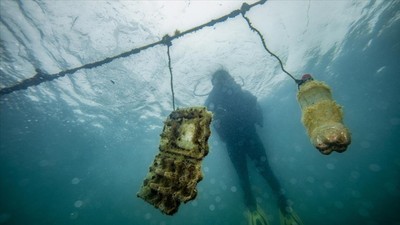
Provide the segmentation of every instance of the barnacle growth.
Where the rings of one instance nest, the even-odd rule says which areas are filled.
[[[297,98],[302,110],[302,121],[306,129],[312,143],[322,154],[328,155],[333,151],[342,152],[346,150],[351,141],[351,135],[349,130],[343,123],[343,112],[342,107],[333,100],[330,88],[322,82],[313,80],[308,82],[307,82],[300,86],[298,91]]]
[[[168,215],[172,215],[177,212],[181,202],[185,203],[195,198],[197,194],[196,186],[198,182],[202,180],[201,164],[202,160],[208,153],[208,139],[210,135],[210,125],[212,118],[212,114],[203,107],[192,107],[174,110],[164,122],[164,128],[161,137],[159,149],[160,151],[156,156],[143,183],[137,195],[163,212]]]

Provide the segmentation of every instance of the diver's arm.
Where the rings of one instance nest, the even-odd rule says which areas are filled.
[[[260,126],[261,127],[263,127],[263,116],[262,109],[260,105],[257,100],[257,97],[247,91],[245,91],[243,92],[246,100],[243,103],[243,105],[247,105],[248,114],[250,115],[251,120],[250,120],[252,124],[256,124]]]
[[[214,112],[214,107],[215,95],[215,91],[213,88],[212,90],[205,101],[204,105],[206,106],[208,110]]]
[[[256,121],[256,125],[257,124],[261,127],[263,127],[264,122],[263,117],[263,112],[261,107],[259,103],[258,104],[258,100],[256,104],[256,110],[255,108],[256,112],[255,116],[256,118],[255,117]]]
[[[209,95],[204,104],[207,108],[209,108],[210,102],[210,97]]]

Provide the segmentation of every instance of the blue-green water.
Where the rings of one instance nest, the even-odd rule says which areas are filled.
[[[209,139],[210,153],[203,162],[204,179],[198,185],[198,196],[194,201],[181,205],[178,213],[173,216],[166,216],[135,196],[158,149],[159,135],[162,129],[162,121],[157,117],[141,117],[134,107],[119,107],[114,111],[101,108],[71,105],[61,100],[63,94],[56,95],[56,101],[33,101],[23,90],[0,98],[0,224],[27,224],[31,225],[58,224],[109,224],[200,225],[247,224],[241,190],[235,173],[223,145],[215,134]],[[258,98],[264,111],[265,127],[259,131],[267,150],[268,159],[298,214],[306,225],[335,225],[339,224],[400,225],[400,150],[400,26],[398,2],[393,2],[378,17],[375,27],[368,34],[369,25],[367,20],[351,29],[341,47],[342,51],[338,56],[331,51],[324,55],[310,55],[303,69],[331,86],[335,100],[344,106],[345,122],[352,132],[352,143],[346,152],[340,154],[322,155],[310,144],[300,120],[300,110],[295,98],[297,87],[290,79],[274,87],[269,95]],[[251,168],[251,178],[257,201],[267,214],[272,225],[280,224],[274,197],[266,184]],[[91,126],[99,120],[95,115],[107,115],[102,125]],[[82,122],[78,110],[87,112],[94,117],[86,117]],[[56,92],[56,86],[42,84],[51,91]],[[102,74],[111,77],[118,83],[117,76]],[[162,117],[166,117],[169,111],[162,111]],[[93,72],[101,74],[101,68]],[[390,30],[384,28],[390,24]]]

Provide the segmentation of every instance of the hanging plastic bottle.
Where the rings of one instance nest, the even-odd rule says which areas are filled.
[[[333,151],[344,152],[351,143],[351,135],[349,130],[343,123],[343,112],[342,107],[333,100],[330,88],[324,83],[313,79],[310,74],[305,74],[299,82],[298,81],[299,87],[297,98],[302,111],[302,122],[306,129],[312,143],[322,154],[328,155]]]

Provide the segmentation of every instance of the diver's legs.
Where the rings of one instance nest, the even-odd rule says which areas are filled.
[[[283,209],[287,207],[287,200],[284,194],[279,182],[277,178],[273,172],[267,160],[265,161],[258,160],[254,162],[257,168],[257,169],[265,180],[266,180],[274,193],[277,196],[278,200],[279,207]]]
[[[262,176],[267,182],[270,186],[274,193],[277,197],[281,223],[283,225],[303,225],[302,221],[295,211],[289,206],[286,198],[282,190],[279,182],[268,162],[264,147],[259,137],[256,134],[249,137],[247,141],[248,149],[247,149],[249,157],[254,161],[257,169]]]
[[[227,148],[231,162],[232,162],[237,174],[238,174],[240,184],[244,194],[245,202],[246,206],[251,210],[255,210],[257,208],[255,200],[251,190],[250,182],[248,174],[247,161],[246,155],[244,153],[243,149],[241,149],[236,143],[234,144],[227,144]]]
[[[278,204],[281,209],[285,209],[287,206],[287,200],[285,196],[282,191],[282,189],[278,180],[269,164],[265,150],[261,140],[256,133],[249,140],[249,146],[248,153],[249,157],[253,160],[258,171],[261,175],[267,182],[278,199]]]

